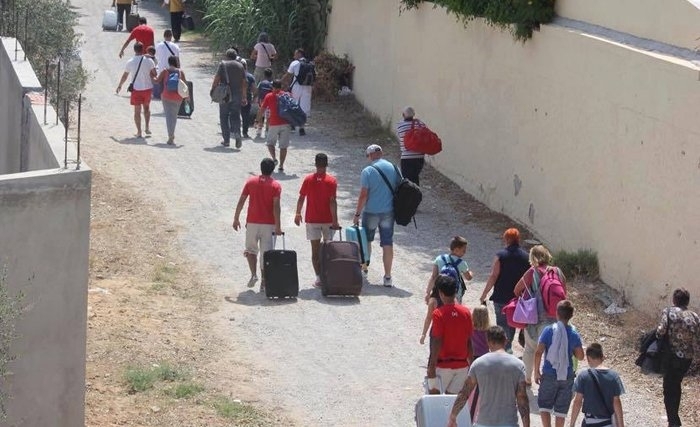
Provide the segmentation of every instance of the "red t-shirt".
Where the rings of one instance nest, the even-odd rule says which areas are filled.
[[[279,125],[285,125],[289,123],[281,118],[278,113],[277,104],[277,94],[284,93],[277,89],[273,89],[273,92],[267,94],[264,99],[260,107],[263,111],[267,108],[270,112],[268,124],[272,126]]]
[[[247,214],[247,223],[266,224],[275,224],[273,209],[273,199],[280,198],[281,192],[281,185],[271,177],[260,175],[248,179],[243,187],[242,194],[249,196],[249,204]]]
[[[333,175],[313,173],[305,177],[300,190],[300,195],[305,196],[307,201],[307,205],[305,213],[305,223],[322,224],[332,223],[332,216],[330,206],[330,201],[336,197],[337,181]]]
[[[442,343],[438,357],[437,367],[454,369],[468,367],[468,362],[469,354],[467,350],[467,343],[470,342],[473,331],[472,317],[468,308],[459,304],[446,304],[434,310],[432,317],[432,329],[431,336],[442,339]]]
[[[143,45],[143,52],[145,55],[147,47],[155,45],[154,40],[154,30],[149,26],[145,24],[137,25],[130,33],[129,41],[133,39],[139,42]]]

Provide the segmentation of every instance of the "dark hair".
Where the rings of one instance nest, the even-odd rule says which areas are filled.
[[[450,243],[450,250],[452,251],[459,248],[466,247],[468,243],[466,239],[464,237],[458,236],[454,236]]]
[[[269,158],[264,158],[261,162],[260,166],[261,172],[262,174],[266,176],[270,176],[274,170],[275,164],[273,159]]]
[[[684,288],[679,288],[673,291],[673,304],[678,307],[685,309],[688,307],[690,298],[689,291]]]
[[[282,85],[281,80],[277,79],[275,79],[272,83],[272,87],[275,89],[281,89],[282,87]]]
[[[326,154],[324,153],[317,153],[315,157],[315,165],[321,167],[327,167],[328,165],[328,158]]]
[[[146,17],[139,17],[139,21],[138,19],[139,24],[147,24],[147,20]]]
[[[258,42],[265,43],[269,43],[269,35],[265,32],[261,32],[258,37]]]
[[[572,304],[569,300],[561,300],[557,305],[557,316],[563,321],[568,322],[573,316],[574,312],[574,308]]]
[[[586,356],[592,359],[601,360],[603,359],[604,353],[603,355],[603,350],[601,344],[594,342],[587,346],[585,352]]]
[[[142,54],[143,52],[144,47],[142,43],[138,42],[137,41],[134,45],[134,52],[138,54]]]
[[[229,48],[228,50],[227,48],[225,55],[227,59],[234,60],[238,57],[238,51],[234,48]]]
[[[150,55],[155,55],[156,51],[156,50],[153,46],[149,46],[147,49],[147,53]]]
[[[266,68],[264,71],[264,77],[267,79],[269,79],[273,77],[273,70],[270,68]]]
[[[173,33],[171,29],[166,29],[164,32],[164,38],[168,38],[173,36]]]
[[[175,67],[179,67],[179,59],[177,56],[173,55],[172,55],[168,57],[168,64],[171,66]]]
[[[507,338],[504,329],[500,326],[496,325],[490,327],[486,330],[487,341],[494,344],[505,345]]]
[[[457,292],[457,281],[452,277],[448,275],[440,274],[435,281],[435,285],[439,291],[446,296],[451,297],[455,296]]]

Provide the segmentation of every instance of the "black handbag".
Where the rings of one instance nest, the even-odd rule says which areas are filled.
[[[665,335],[659,339],[656,335],[656,328],[652,329],[643,336],[640,341],[640,353],[635,362],[636,365],[641,367],[644,374],[663,374],[667,371],[670,361],[673,356],[669,337],[671,333],[671,327],[669,315],[670,308],[666,313],[667,330]]]

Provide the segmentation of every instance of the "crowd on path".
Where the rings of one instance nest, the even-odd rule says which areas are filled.
[[[449,242],[449,251],[434,258],[425,293],[427,309],[419,341],[430,341],[425,385],[430,394],[457,394],[447,425],[456,426],[459,414],[466,409],[475,425],[485,427],[517,426],[519,414],[523,426],[530,426],[529,388],[538,383],[537,403],[543,426],[564,427],[572,401],[571,427],[582,417],[582,425],[590,427],[625,427],[625,418],[620,397],[625,391],[620,375],[606,365],[601,343],[584,344],[580,334],[571,322],[576,309],[568,298],[567,281],[563,271],[552,264],[551,252],[539,244],[527,251],[520,245],[520,232],[512,227],[503,233],[504,248],[496,253],[491,270],[478,303],[471,310],[463,295],[474,275],[465,258],[469,244],[464,237],[456,236]],[[306,135],[303,121],[298,127],[285,118],[280,99],[289,94],[308,119],[310,115],[314,75],[313,65],[300,47],[281,78],[275,78],[271,67],[279,55],[267,34],[261,33],[251,52],[250,64],[233,48],[228,49],[213,78],[210,93],[219,106],[222,146],[229,147],[232,139],[239,150],[253,125],[256,139],[265,136],[269,156],[260,161],[260,174],[245,181],[236,207],[232,227],[237,231],[245,229],[244,255],[250,270],[249,288],[259,281],[262,292],[266,285],[262,254],[274,248],[274,238],[282,234],[281,183],[274,178],[274,172],[284,173],[291,132]],[[151,133],[150,100],[161,99],[166,120],[167,144],[174,145],[176,122],[189,98],[186,75],[181,66],[180,38],[183,12],[182,1],[169,0],[172,27],[163,31],[163,40],[155,44],[154,31],[143,16],[119,51],[119,58],[133,40],[134,56],[128,60],[115,92],[119,93],[127,81],[138,139]],[[369,272],[369,261],[377,231],[381,254],[382,286],[393,287],[392,271],[394,256],[395,192],[404,178],[419,186],[426,154],[407,148],[406,134],[426,126],[410,106],[403,109],[401,121],[395,125],[401,151],[400,168],[385,158],[382,147],[373,143],[364,150],[369,164],[360,172],[355,213],[350,223],[362,229],[368,243],[366,259],[362,266],[365,283]],[[667,341],[670,349],[663,375],[663,395],[669,427],[681,426],[679,415],[682,382],[700,345],[700,318],[688,308],[690,294],[681,287],[673,292],[673,306],[665,309],[654,336]],[[295,226],[303,223],[310,246],[315,288],[321,286],[320,247],[340,229],[337,205],[337,179],[328,171],[329,159],[322,151],[314,156],[315,169],[303,177],[293,215]],[[116,0],[120,25],[129,11],[131,0]],[[492,301],[496,324],[491,326],[487,302]],[[514,340],[521,341],[522,357],[514,356]],[[585,358],[589,367],[576,373],[579,361]],[[245,222],[240,218],[247,203]]]

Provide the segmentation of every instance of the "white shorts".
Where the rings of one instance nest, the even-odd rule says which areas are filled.
[[[306,223],[306,236],[307,240],[319,240],[330,241],[334,235],[335,231],[330,229],[330,226],[333,224],[327,223],[322,224],[316,223]]]
[[[294,84],[291,92],[294,99],[298,102],[300,107],[306,114],[308,119],[309,115],[310,116],[312,92],[313,86],[305,86],[297,84]]]
[[[268,250],[272,249],[273,245],[273,233],[276,227],[272,224],[266,224],[248,223],[246,226],[245,251],[248,253],[253,254],[263,253]]]
[[[280,150],[281,149],[289,147],[290,143],[290,138],[291,130],[289,124],[284,124],[282,125],[270,125],[267,131],[267,140],[266,145],[274,147],[278,141]]]
[[[455,369],[445,368],[438,368],[436,370],[436,374],[441,378],[443,387],[446,394],[458,394],[463,387],[468,377],[469,367]]]

